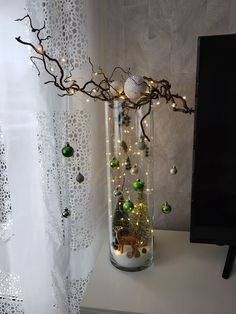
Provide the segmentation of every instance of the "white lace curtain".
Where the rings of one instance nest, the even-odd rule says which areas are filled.
[[[103,237],[103,226],[106,221],[106,200],[105,164],[103,118],[103,104],[93,104],[81,96],[58,98],[56,88],[43,85],[44,75],[39,79],[35,69],[29,61],[30,51],[16,42],[14,37],[21,35],[24,39],[29,39],[30,33],[26,23],[13,22],[29,12],[36,26],[41,26],[46,19],[47,31],[53,38],[46,46],[47,51],[56,58],[65,58],[76,67],[72,75],[80,82],[89,77],[88,55],[95,64],[99,64],[99,48],[97,44],[99,33],[99,21],[96,17],[98,2],[93,0],[12,0],[8,1],[0,0],[0,36],[2,44],[0,52],[0,205],[0,314],[25,314],[78,313],[80,301],[87,283]],[[68,141],[75,150],[74,158],[65,159],[61,154],[61,149]],[[84,183],[77,183],[76,177],[80,171],[85,177]],[[71,215],[67,218],[62,218],[62,213],[65,208],[69,208]]]

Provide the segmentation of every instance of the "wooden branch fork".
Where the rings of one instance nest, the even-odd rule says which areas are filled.
[[[140,126],[144,137],[150,142],[150,138],[146,135],[143,123],[146,117],[151,113],[153,101],[157,101],[164,99],[166,103],[171,103],[173,111],[191,114],[194,110],[188,107],[185,97],[172,93],[170,83],[166,80],[153,80],[152,78],[144,76],[143,78],[147,87],[145,92],[141,94],[139,99],[135,101],[127,97],[124,91],[117,90],[112,85],[114,75],[119,71],[123,83],[125,78],[129,77],[132,79],[130,71],[131,70],[125,71],[122,67],[116,66],[109,77],[100,69],[96,72],[90,58],[89,61],[91,68],[91,76],[92,78],[81,86],[72,78],[73,64],[68,76],[65,74],[64,67],[60,61],[50,56],[44,48],[43,43],[51,38],[51,36],[43,37],[41,32],[46,28],[45,21],[41,28],[35,28],[33,25],[32,20],[29,14],[15,21],[22,21],[28,19],[31,32],[36,34],[37,43],[36,45],[26,41],[22,40],[20,36],[15,38],[19,43],[28,46],[30,46],[36,55],[31,56],[30,58],[37,70],[39,77],[40,75],[40,70],[37,63],[41,62],[50,79],[43,84],[52,84],[61,91],[60,92],[59,97],[72,96],[78,92],[82,93],[95,100],[99,100],[109,102],[111,107],[113,106],[113,101],[118,100],[124,110],[136,110],[144,106],[148,107],[147,113],[142,118],[140,122]],[[52,63],[56,71],[51,70]],[[135,80],[133,81],[137,84]]]

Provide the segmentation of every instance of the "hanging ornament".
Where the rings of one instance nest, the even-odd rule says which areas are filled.
[[[122,124],[127,127],[130,125],[131,118],[130,117],[128,114],[125,114],[122,119]]]
[[[114,190],[113,194],[116,198],[117,197],[122,195],[122,193],[118,187]]]
[[[74,150],[70,145],[68,142],[67,145],[64,147],[63,147],[61,151],[63,156],[65,157],[69,157],[73,156],[74,152]]]
[[[134,164],[134,165],[130,170],[131,175],[134,175],[138,173],[138,168],[137,164]]]
[[[79,172],[78,176],[77,174],[76,180],[77,182],[82,183],[84,180],[84,176]]]
[[[133,210],[134,206],[134,204],[129,200],[128,200],[124,202],[123,205],[123,210],[126,212],[131,212]]]
[[[124,152],[127,152],[128,148],[128,147],[125,141],[123,139],[120,145]]]
[[[173,166],[172,166],[170,170],[170,174],[175,175],[177,172],[178,171],[175,165]]]
[[[113,96],[117,96],[123,92],[123,83],[120,81],[112,81],[114,82],[110,83],[110,91]]]
[[[144,182],[141,182],[140,179],[137,179],[137,180],[132,183],[134,184],[132,184],[135,191],[142,191],[144,187]]]
[[[147,145],[145,148],[145,157],[149,157],[149,147]]]
[[[136,101],[145,93],[147,86],[147,85],[143,77],[135,75],[130,77],[125,81],[124,87],[124,91],[127,97],[132,101]]]
[[[140,150],[145,150],[146,149],[146,145],[144,140],[144,136],[142,136],[141,135],[140,140],[138,144],[139,151]]]
[[[65,208],[62,213],[62,217],[65,218],[69,217],[71,213],[69,209],[67,208]]]
[[[170,213],[172,209],[170,205],[169,206],[168,202],[164,202],[161,206],[161,209],[162,213],[167,214],[169,214]]]
[[[130,170],[131,168],[131,162],[129,157],[128,157],[125,162],[125,168],[126,170]]]
[[[113,156],[112,160],[110,160],[109,164],[112,169],[117,169],[119,166],[119,160],[118,160],[114,157]]]
[[[119,113],[118,120],[119,126],[122,126],[123,125],[127,127],[130,125],[131,118],[130,117],[128,114],[129,113],[126,113],[122,111],[122,112]]]

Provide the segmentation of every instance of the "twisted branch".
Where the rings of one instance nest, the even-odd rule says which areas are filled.
[[[129,109],[136,110],[144,106],[148,105],[148,110],[141,120],[140,125],[143,135],[149,142],[150,138],[146,135],[143,123],[146,117],[151,113],[153,100],[158,100],[165,99],[166,103],[172,102],[172,107],[173,111],[191,114],[195,111],[187,105],[185,98],[177,94],[173,94],[171,91],[171,85],[166,79],[158,80],[153,80],[152,78],[144,76],[143,78],[147,85],[147,89],[136,102],[128,98],[124,92],[117,91],[111,84],[113,81],[113,77],[117,71],[121,71],[121,79],[124,83],[125,78],[130,77],[138,85],[131,76],[130,69],[126,71],[120,66],[115,67],[108,78],[102,70],[101,68],[96,72],[93,65],[89,57],[89,63],[91,66],[92,72],[91,79],[85,83],[81,88],[76,80],[72,79],[72,72],[74,69],[73,64],[70,70],[69,76],[65,76],[64,68],[58,60],[50,56],[45,50],[42,43],[52,37],[48,36],[43,38],[41,33],[45,28],[45,20],[42,28],[35,28],[33,25],[32,20],[29,14],[15,21],[22,21],[28,18],[31,32],[36,34],[37,42],[37,46],[29,42],[22,40],[20,36],[15,38],[21,44],[31,47],[37,56],[31,56],[30,58],[36,69],[39,76],[41,71],[37,65],[36,61],[41,61],[45,70],[51,78],[51,79],[45,82],[45,84],[52,84],[61,91],[60,97],[71,96],[78,92],[80,92],[93,99],[109,102],[109,103],[112,108],[114,100],[119,100],[124,111]],[[56,71],[54,75],[49,67],[52,63],[56,66]],[[99,76],[103,76],[101,80],[97,82],[94,78]]]

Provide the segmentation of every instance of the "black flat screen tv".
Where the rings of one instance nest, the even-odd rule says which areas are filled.
[[[198,50],[196,92],[196,100],[194,130],[193,163],[191,211],[190,241],[223,245],[231,245],[235,253],[236,243],[236,34],[231,35],[203,36],[198,38]]]

